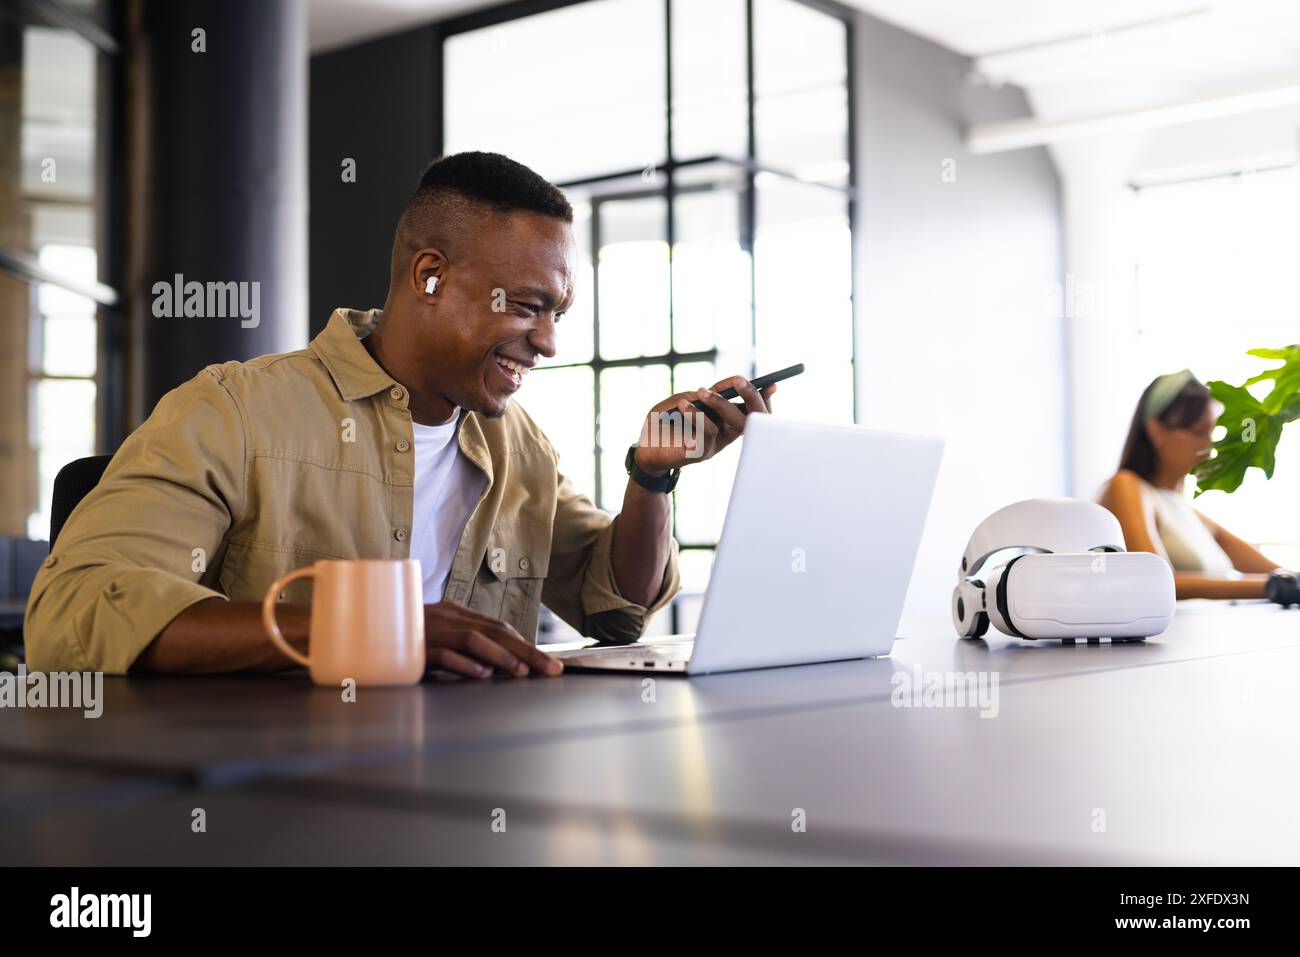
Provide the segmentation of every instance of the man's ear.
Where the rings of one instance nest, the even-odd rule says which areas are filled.
[[[411,260],[409,281],[414,295],[425,302],[431,304],[435,301],[440,285],[444,283],[448,264],[445,256],[437,248],[425,248],[416,251]]]

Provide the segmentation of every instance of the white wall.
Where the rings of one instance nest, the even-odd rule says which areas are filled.
[[[967,59],[864,15],[857,25],[858,186],[860,199],[857,258],[858,330],[856,347],[860,422],[870,427],[937,434],[948,443],[902,626],[946,613],[961,551],[975,525],[994,509],[1019,499],[1068,492],[1065,331],[1060,308],[1048,309],[1046,301],[1061,279],[1060,197],[1056,175],[1044,149],[994,156],[970,156],[962,145],[965,124],[1024,115],[1029,107],[1015,89],[977,89],[966,85]],[[944,169],[955,170],[955,181],[944,181]]]

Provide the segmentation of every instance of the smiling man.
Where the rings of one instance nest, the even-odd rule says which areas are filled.
[[[114,457],[99,485],[71,515],[33,586],[24,630],[30,668],[51,671],[209,672],[282,669],[293,664],[268,643],[261,626],[260,598],[277,577],[319,559],[418,559],[422,562],[428,664],[467,676],[559,674],[561,663],[534,646],[540,602],[584,634],[612,643],[633,641],[678,588],[669,495],[681,467],[707,459],[742,434],[747,412],[769,412],[772,387],[760,393],[739,376],[658,402],[645,421],[675,408],[699,424],[695,432],[637,445],[627,456],[629,483],[617,518],[598,509],[559,472],[555,449],[514,399],[536,362],[554,356],[557,328],[573,300],[576,259],[571,207],[560,191],[527,168],[495,153],[462,153],[439,160],[427,170],[396,227],[387,300],[380,311],[337,310],[306,350],[211,366],[166,396]],[[305,651],[309,618],[305,583],[290,585],[277,618],[290,644]],[[717,394],[735,386],[746,413]],[[693,414],[697,397],[712,411],[707,418]]]

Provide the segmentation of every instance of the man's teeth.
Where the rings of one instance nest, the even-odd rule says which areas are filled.
[[[514,373],[514,376],[517,382],[521,381],[523,376],[528,373],[528,367],[505,357],[497,355],[496,360],[500,365]]]

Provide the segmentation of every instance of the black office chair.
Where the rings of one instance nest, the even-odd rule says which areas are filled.
[[[99,482],[112,457],[111,455],[96,455],[75,460],[62,467],[57,474],[53,485],[49,544],[51,551],[57,537],[70,514],[80,502]]]
[[[0,537],[0,672],[15,672],[24,659],[22,625],[27,601],[32,583],[45,555],[45,542],[11,537]]]
[[[40,542],[0,539],[0,671],[14,671],[24,660],[22,623],[28,595],[40,561],[37,557]],[[48,549],[52,550],[55,541],[67,519],[80,501],[98,484],[112,456],[99,455],[77,459],[63,466],[56,475],[52,491],[50,531]]]

